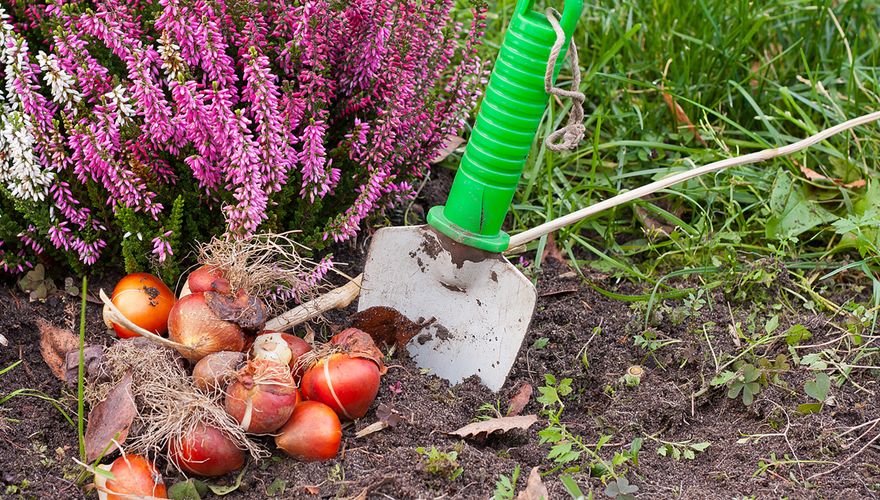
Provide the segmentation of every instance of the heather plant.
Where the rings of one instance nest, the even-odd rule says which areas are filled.
[[[65,259],[76,268],[123,256],[127,270],[153,267],[173,276],[179,258],[193,242],[220,233],[242,238],[260,231],[302,230],[302,241],[313,246],[352,239],[368,219],[396,200],[413,196],[413,181],[423,176],[449,137],[459,133],[476,101],[486,71],[476,49],[484,30],[485,5],[473,3],[471,19],[456,19],[455,0],[149,0],[131,1],[115,0],[16,0],[0,10],[0,116],[0,268],[19,273],[39,260]]]

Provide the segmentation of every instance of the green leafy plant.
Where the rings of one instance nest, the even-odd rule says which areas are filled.
[[[628,449],[616,451],[610,459],[603,458],[602,451],[614,436],[610,434],[600,435],[596,443],[588,444],[579,436],[572,433],[561,419],[565,406],[563,400],[572,393],[571,379],[558,380],[548,373],[545,377],[545,386],[537,388],[542,395],[536,399],[545,406],[541,411],[548,421],[547,427],[539,431],[540,443],[552,445],[546,457],[568,472],[586,471],[604,481],[608,477],[616,479],[619,475],[618,470],[629,462],[638,467],[638,454],[642,445],[642,438],[635,438]],[[581,460],[587,456],[586,462]]]
[[[449,451],[440,451],[434,445],[429,449],[422,447],[416,448],[416,452],[420,455],[424,457],[422,467],[425,472],[446,477],[449,481],[453,481],[459,477],[464,471],[457,460],[462,446],[459,444]]]
[[[653,331],[647,330],[642,333],[634,336],[634,345],[652,354],[656,351],[664,347],[681,342],[679,339],[659,339],[657,333]]]
[[[494,418],[499,418],[503,416],[500,399],[497,399],[495,403],[483,403],[477,410],[476,420],[488,420]]]
[[[606,485],[605,496],[619,500],[634,500],[634,494],[639,490],[638,486],[630,484],[628,479],[623,476],[611,481]]]
[[[830,376],[824,372],[817,372],[815,380],[806,381],[804,385],[804,392],[819,403],[806,403],[798,405],[798,412],[806,414],[819,412],[823,407],[828,397],[831,384]]]
[[[812,338],[812,334],[803,324],[794,324],[786,332],[786,343],[791,346],[799,345],[801,343],[809,340]]]
[[[712,443],[706,442],[700,442],[694,443],[690,440],[673,442],[654,439],[661,444],[657,449],[657,453],[662,456],[671,458],[676,461],[681,459],[692,460],[696,457],[696,454],[704,452]]]
[[[742,402],[747,406],[753,402],[755,396],[760,392],[761,388],[760,380],[762,373],[753,364],[745,363],[736,371],[725,371],[720,374],[711,380],[710,385],[714,387],[726,385],[728,388],[727,397],[734,399],[741,398]]]
[[[537,339],[536,339],[532,346],[533,349],[538,350],[543,350],[547,346],[549,342],[549,338],[545,337],[541,337]]]
[[[496,486],[493,495],[493,500],[511,500],[515,497],[517,483],[521,470],[519,465],[517,464],[509,478],[507,475],[501,474],[496,482]]]

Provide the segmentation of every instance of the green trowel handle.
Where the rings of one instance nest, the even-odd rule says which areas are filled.
[[[492,252],[501,252],[507,248],[510,236],[500,231],[549,99],[544,82],[549,57],[556,35],[545,13],[533,10],[533,0],[519,0],[505,36],[469,141],[449,194],[446,205],[433,207],[428,213],[428,224],[458,242]],[[565,0],[560,24],[569,41],[582,12],[584,0]],[[553,77],[555,81],[568,47],[567,40],[560,53]]]

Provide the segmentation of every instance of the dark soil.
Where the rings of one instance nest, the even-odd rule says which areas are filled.
[[[561,422],[591,448],[603,436],[612,436],[599,453],[604,460],[629,447],[636,437],[645,440],[636,466],[630,462],[616,467],[614,472],[638,486],[637,498],[730,498],[748,495],[760,498],[880,498],[880,448],[866,445],[880,433],[880,425],[854,441],[867,427],[840,437],[842,430],[880,418],[878,371],[852,370],[849,382],[831,388],[832,404],[813,414],[799,414],[796,405],[810,402],[802,387],[814,376],[793,360],[792,351],[800,355],[836,347],[842,360],[847,360],[844,318],[782,308],[777,333],[799,323],[811,330],[814,347],[792,350],[783,339],[752,348],[751,362],[785,355],[790,367],[764,387],[750,406],[726,396],[726,388],[705,388],[715,373],[716,359],[724,361],[748,348],[747,342],[731,333],[736,322],[746,335],[757,339],[780,296],[773,287],[749,293],[750,299],[738,302],[730,297],[738,290],[718,288],[704,294],[702,307],[670,299],[654,307],[648,330],[668,344],[651,352],[634,344],[635,336],[644,334],[645,303],[613,300],[597,292],[594,286],[630,296],[651,291],[587,270],[584,280],[557,261],[548,260],[540,271],[525,269],[536,278],[540,296],[530,331],[504,390],[494,395],[473,379],[453,387],[432,376],[424,375],[405,357],[392,362],[371,412],[345,430],[344,448],[338,459],[327,463],[298,463],[276,452],[272,459],[249,465],[239,489],[225,497],[232,499],[266,499],[269,486],[284,483],[283,498],[332,497],[391,498],[490,498],[500,474],[510,475],[520,465],[519,491],[532,467],[540,467],[552,498],[568,498],[553,461],[546,459],[551,445],[541,444],[538,432],[549,424],[536,398],[547,374],[572,379],[573,392],[565,398]],[[0,404],[0,495],[4,498],[80,498],[87,495],[74,483],[81,469],[72,461],[77,455],[77,432],[48,401],[20,395]],[[10,343],[0,349],[0,370],[19,360],[23,363],[0,377],[0,398],[19,389],[38,390],[59,401],[75,421],[76,403],[72,389],[55,380],[40,356],[36,319],[43,318],[58,326],[74,329],[80,300],[58,293],[43,303],[31,303],[8,283],[0,291],[0,331]],[[536,390],[522,414],[538,414],[541,418],[530,430],[491,436],[483,442],[465,441],[446,434],[477,418],[484,404],[506,410],[510,398],[527,382]],[[600,478],[588,475],[593,459],[587,453],[565,466],[582,490],[603,499],[605,486]],[[359,439],[354,434],[376,420],[375,407],[380,404],[391,405],[406,418],[402,424]],[[664,457],[656,452],[660,444],[646,436],[670,442],[710,442],[710,446],[692,459]],[[433,447],[443,452],[458,451],[457,464],[438,474],[425,471],[426,459],[417,449]],[[116,341],[105,333],[98,305],[88,305],[88,342],[107,344]],[[628,388],[620,379],[631,365],[643,365],[646,372],[638,386]],[[358,263],[363,247],[344,249],[341,257]],[[170,485],[181,479],[166,467],[166,480]],[[745,443],[737,441],[755,433],[768,435]],[[834,463],[844,464],[831,473],[810,479],[812,475],[835,468]],[[451,481],[446,475],[461,467],[461,475]],[[345,314],[336,313],[329,320],[343,323]],[[857,364],[877,365],[876,355]],[[756,334],[747,332],[751,324],[758,325]],[[427,206],[443,200],[427,199]]]

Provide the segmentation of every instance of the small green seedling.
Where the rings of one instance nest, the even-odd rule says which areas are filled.
[[[751,364],[743,364],[737,372],[728,371],[724,371],[713,379],[710,383],[714,387],[725,385],[728,387],[728,391],[727,396],[732,399],[740,397],[746,406],[750,405],[754,400],[754,396],[760,392],[761,388],[760,380],[761,376],[761,371]]]
[[[463,473],[463,469],[459,464],[457,460],[460,451],[461,445],[456,445],[455,449],[445,452],[440,451],[434,445],[429,449],[422,447],[417,448],[416,452],[425,458],[423,466],[423,470],[428,473],[445,476],[448,480],[453,481]]]
[[[661,446],[656,450],[658,454],[665,457],[669,457],[677,461],[682,459],[691,460],[695,459],[697,453],[701,453],[707,449],[712,443],[706,442],[692,443],[689,441],[684,441],[680,442],[662,442]]]
[[[517,463],[510,477],[501,473],[497,481],[493,496],[493,500],[512,500],[515,496],[517,482],[521,471],[520,467]]]
[[[639,490],[638,486],[630,484],[627,478],[622,476],[608,483],[604,492],[606,496],[618,500],[635,500],[634,494]]]
[[[828,397],[831,383],[830,378],[825,372],[817,372],[815,380],[807,381],[804,385],[804,390],[807,395],[819,402],[817,403],[806,403],[798,405],[797,409],[801,413],[805,414],[816,413],[820,411]]]

